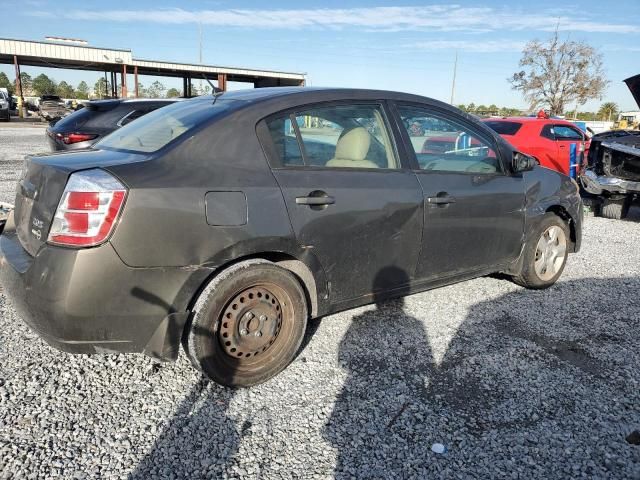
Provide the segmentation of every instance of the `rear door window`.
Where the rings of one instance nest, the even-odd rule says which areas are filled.
[[[344,105],[340,104],[304,110],[276,116],[267,121],[267,127],[276,152],[275,166],[306,166],[336,168],[371,168],[394,169],[399,167],[392,140],[381,105]]]

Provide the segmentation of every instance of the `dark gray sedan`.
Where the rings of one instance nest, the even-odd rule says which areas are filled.
[[[0,271],[5,290],[26,320],[48,343],[71,353],[142,352],[161,359],[175,359],[181,342],[196,368],[224,386],[249,386],[265,381],[284,369],[299,350],[308,319],[377,301],[498,272],[529,288],[547,288],[559,279],[569,254],[581,248],[582,206],[576,183],[562,174],[537,166],[533,158],[520,154],[486,126],[449,105],[420,96],[382,91],[303,88],[267,88],[186,100],[151,113],[105,138],[90,150],[27,159],[13,214],[0,238]],[[414,123],[439,126],[437,131],[410,129]]]

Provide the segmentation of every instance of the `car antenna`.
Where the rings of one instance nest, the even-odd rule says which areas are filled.
[[[214,98],[213,104],[214,104],[218,97],[224,93],[224,90],[221,89],[213,85],[211,81],[203,74],[202,75],[202,76],[212,88],[212,95]]]

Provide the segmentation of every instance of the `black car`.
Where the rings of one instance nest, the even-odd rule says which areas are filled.
[[[529,288],[546,288],[562,274],[568,253],[578,251],[581,241],[582,207],[576,183],[567,176],[536,166],[534,159],[519,153],[482,123],[441,102],[409,94],[364,90],[300,88],[265,88],[186,100],[152,113],[110,135],[90,150],[27,158],[13,214],[0,238],[0,273],[4,288],[25,320],[51,345],[71,353],[140,352],[162,359],[176,359],[181,341],[194,366],[216,381],[228,386],[249,386],[267,380],[285,368],[299,349],[308,319],[412,292],[416,292],[500,271]],[[460,139],[449,152],[424,153],[412,143],[403,120],[420,118],[423,124],[443,124]]]
[[[627,215],[635,197],[640,196],[640,130],[614,130],[597,134],[592,137],[588,156],[588,166],[579,178],[585,190],[595,198],[590,199],[594,204],[596,213],[606,218],[615,219],[624,219]],[[628,87],[640,108],[640,74],[625,80]]]
[[[61,119],[51,126],[47,128],[46,133],[50,147],[53,151],[83,149],[90,147],[103,137],[132,121],[157,109],[174,103],[179,99],[114,99],[87,102],[83,108]]]

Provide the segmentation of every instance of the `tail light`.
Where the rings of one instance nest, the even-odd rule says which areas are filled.
[[[57,133],[56,138],[60,139],[65,144],[73,144],[77,143],[91,140],[96,139],[98,135],[94,134],[78,133],[64,133],[66,134]]]
[[[86,247],[98,245],[106,241],[112,232],[123,206],[127,193],[126,187],[115,178],[103,170],[93,169],[72,174],[68,181],[54,216],[48,239],[48,243],[67,246]]]

